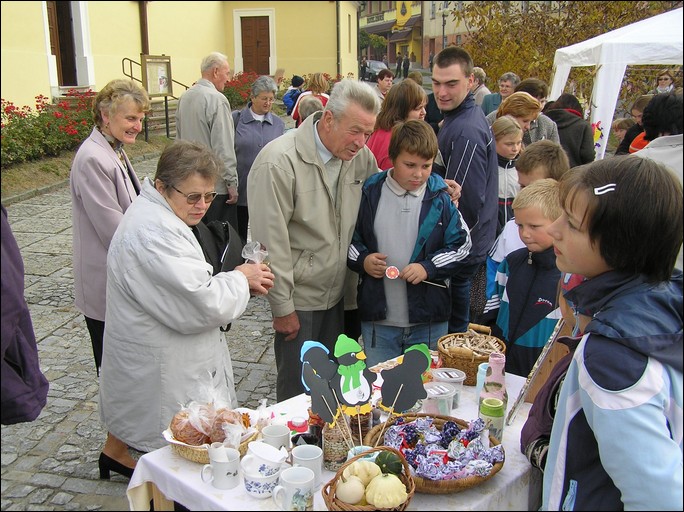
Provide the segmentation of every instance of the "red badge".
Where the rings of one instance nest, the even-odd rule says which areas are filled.
[[[387,278],[392,279],[396,279],[399,277],[400,273],[399,269],[395,266],[390,266],[386,268],[385,274]]]

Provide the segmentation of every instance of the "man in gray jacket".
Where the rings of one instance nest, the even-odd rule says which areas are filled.
[[[275,351],[277,371],[277,400],[281,401],[302,393],[300,350],[304,341],[311,340],[322,342],[332,354],[338,335],[344,332],[344,297],[347,290],[355,296],[356,281],[346,265],[347,253],[357,217],[363,183],[372,174],[378,172],[377,162],[365,143],[373,131],[380,103],[371,86],[362,81],[343,80],[335,85],[325,109],[308,117],[299,128],[290,131],[266,145],[257,156],[249,173],[247,191],[252,237],[266,246],[276,279],[268,297],[272,311],[275,334]]]
[[[214,220],[228,220],[234,228],[238,228],[236,203],[238,196],[237,162],[234,147],[235,134],[229,101],[222,92],[226,83],[230,78],[230,66],[226,56],[214,51],[202,60],[201,67],[202,77],[179,98],[176,115],[177,138],[203,144],[213,150],[223,162],[223,168],[216,185],[217,196],[203,218],[204,223]]]

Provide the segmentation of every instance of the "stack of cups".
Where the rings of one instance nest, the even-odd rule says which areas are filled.
[[[457,409],[459,406],[461,392],[463,388],[463,384],[466,378],[466,374],[461,370],[453,368],[446,368],[445,367],[433,369],[432,372],[433,380],[437,382],[447,382],[451,384],[456,388],[456,392],[453,397],[452,409]]]

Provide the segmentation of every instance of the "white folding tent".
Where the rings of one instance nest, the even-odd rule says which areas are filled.
[[[628,65],[642,65],[655,64],[670,65],[683,64],[683,7],[640,21],[556,51],[554,61],[554,71],[549,99],[554,100],[562,93],[572,67],[597,66],[591,98],[591,123],[595,127],[594,136],[597,160],[603,158],[622,81]]]

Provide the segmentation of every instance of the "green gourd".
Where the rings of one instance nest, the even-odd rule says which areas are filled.
[[[403,468],[403,464],[400,456],[392,452],[388,451],[382,451],[376,456],[375,463],[379,466],[383,473],[390,473],[396,475],[402,474]]]

